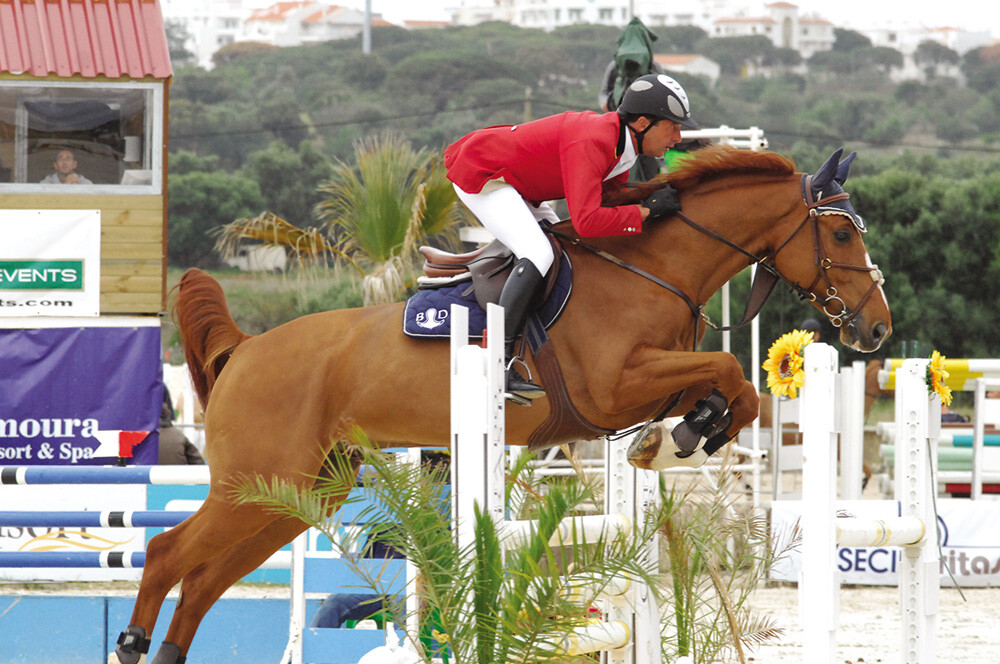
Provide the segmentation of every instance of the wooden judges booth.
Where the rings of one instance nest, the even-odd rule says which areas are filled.
[[[158,314],[164,310],[166,253],[166,137],[168,85],[172,73],[159,4],[154,0],[0,0],[0,210],[100,209],[100,314]],[[58,154],[69,149],[78,164],[76,171],[93,184],[42,184],[52,172]]]
[[[110,444],[99,445],[106,432],[147,431],[146,445],[134,461],[156,464],[157,433],[163,393],[160,318],[166,305],[166,179],[168,86],[172,73],[162,16],[158,0],[0,0],[0,244],[0,449],[0,465],[98,463]]]

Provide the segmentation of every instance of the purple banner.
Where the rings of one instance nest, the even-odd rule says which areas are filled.
[[[95,432],[119,430],[153,432],[133,451],[135,464],[157,464],[157,431],[162,401],[162,370],[159,327],[89,327],[18,329],[0,329],[0,465],[71,464],[104,464],[109,460],[93,458],[99,443]]]

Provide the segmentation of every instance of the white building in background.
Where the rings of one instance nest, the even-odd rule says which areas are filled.
[[[160,0],[164,21],[180,24],[190,36],[185,48],[195,55],[197,65],[210,70],[213,65],[211,58],[216,51],[239,40],[244,21],[250,14],[250,9],[244,6],[243,0]]]
[[[819,16],[801,15],[797,6],[786,1],[759,5],[760,9],[751,14],[736,9],[738,2],[725,0],[680,0],[669,2],[661,0],[496,0],[466,0],[453,10],[452,20],[454,24],[467,25],[492,20],[508,21],[522,27],[549,30],[559,27],[588,23],[623,27],[631,18],[631,10],[651,29],[663,26],[693,26],[703,29],[710,37],[767,36],[776,46],[794,49],[807,58],[817,52],[831,49],[834,39],[833,24]]]
[[[187,47],[195,56],[198,65],[206,69],[213,68],[212,56],[219,49],[237,42],[255,41],[280,46],[292,46],[352,37],[360,34],[363,28],[364,12],[359,10],[312,0],[296,0],[280,1],[259,9],[260,0],[160,0],[165,21],[179,23],[189,34]],[[373,25],[390,25],[378,14],[373,14]]]
[[[835,40],[833,24],[828,20],[814,16],[801,16],[797,5],[787,2],[775,2],[765,6],[763,14],[715,18],[709,36],[714,37],[740,37],[760,35],[766,37],[778,48],[788,48],[799,52],[803,58],[807,58],[818,52],[831,50]]]
[[[265,43],[280,47],[295,46],[353,37],[362,33],[365,17],[364,11],[336,5],[330,5],[312,0],[278,2],[253,12],[244,20],[238,41],[251,41]],[[372,26],[390,25],[378,14],[372,14]]]
[[[703,56],[694,54],[654,54],[654,59],[665,71],[693,75],[703,76],[713,83],[718,79],[721,73],[721,66],[716,62]]]

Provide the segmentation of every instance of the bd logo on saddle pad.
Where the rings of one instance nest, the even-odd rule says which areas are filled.
[[[433,307],[431,307],[422,312],[418,312],[415,317],[415,323],[420,327],[428,330],[432,330],[445,324],[449,314],[447,310],[439,310]]]

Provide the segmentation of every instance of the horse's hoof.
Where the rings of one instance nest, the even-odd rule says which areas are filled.
[[[662,443],[663,435],[663,430],[661,426],[657,426],[642,438],[638,438],[631,443],[627,451],[627,458],[630,464],[641,469],[654,470],[651,465],[658,454]]]
[[[670,432],[678,423],[682,423],[682,418],[667,418],[656,426],[645,436],[634,441],[630,446],[627,452],[627,458],[630,464],[638,468],[657,471],[675,467],[686,467],[697,468],[704,464],[709,456],[701,447],[693,452],[685,452],[678,446]]]
[[[108,656],[107,664],[125,664],[118,656],[117,652],[112,651]],[[144,664],[145,660],[145,654],[141,654],[139,658],[136,662],[136,664]]]

